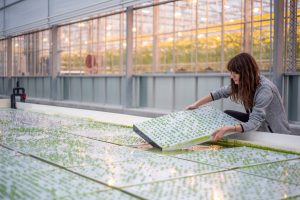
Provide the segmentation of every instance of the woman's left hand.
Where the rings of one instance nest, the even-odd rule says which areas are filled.
[[[214,131],[212,135],[213,139],[213,141],[217,141],[221,139],[227,131],[228,130],[226,126],[225,127],[219,128]]]

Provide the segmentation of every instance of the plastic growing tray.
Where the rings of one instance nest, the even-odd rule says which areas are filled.
[[[272,163],[261,165],[254,166],[240,169],[238,170],[240,171],[251,174],[280,181],[285,182],[292,184],[295,184],[300,185],[300,160],[298,159],[296,160],[284,161],[280,162]]]
[[[205,106],[194,110],[188,111],[182,111],[173,113],[137,124],[134,125],[133,130],[153,146],[161,149],[162,150],[173,150],[185,148],[193,145],[202,143],[211,140],[211,135],[215,129],[222,127],[226,125],[235,125],[241,122],[226,114],[221,111],[210,106]]]
[[[94,123],[83,125],[75,128],[68,131],[67,132],[72,134],[81,136],[93,139],[111,143],[116,144],[129,146],[147,144],[147,142],[137,135],[132,129],[132,128],[120,126],[98,122],[94,122]]]
[[[197,199],[228,199],[232,200],[255,199],[285,199],[290,196],[300,195],[300,190],[299,186],[251,175],[234,171],[225,171],[227,172],[222,172],[210,174],[170,180],[146,184],[125,188],[126,191],[133,193],[145,199],[162,199],[167,200],[178,199],[182,200]]]
[[[107,162],[100,165],[88,166],[69,168],[70,170],[83,175],[94,179],[112,186],[119,187],[142,184],[153,182],[161,181],[183,177],[188,176],[211,173],[223,170],[222,168],[215,167],[199,163],[191,162],[180,159],[164,156],[155,156],[149,157],[141,157],[134,160],[130,160],[122,162]]]
[[[273,162],[299,158],[298,155],[276,152],[268,150],[257,149],[248,147],[237,147],[233,148],[229,148],[217,150],[207,150],[178,155],[174,156],[183,159],[221,167],[230,168],[244,167],[254,165]]]

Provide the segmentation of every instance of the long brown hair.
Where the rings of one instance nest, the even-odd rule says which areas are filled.
[[[234,57],[228,62],[227,67],[228,71],[233,72],[234,72],[240,75],[240,76],[239,84],[237,86],[231,78],[231,86],[232,92],[230,96],[230,97],[233,101],[242,103],[247,111],[253,107],[253,99],[260,80],[259,73],[259,69],[257,64],[255,60],[250,54],[246,53],[240,53]]]

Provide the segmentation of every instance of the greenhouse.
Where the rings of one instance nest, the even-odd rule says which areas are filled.
[[[78,0],[0,0],[0,199],[300,199],[300,30],[300,0],[140,0],[82,1]],[[215,100],[217,90],[233,83],[233,71],[228,71],[230,60],[243,52],[252,55],[256,61],[260,72],[278,91],[285,114],[290,133],[273,132],[274,125],[265,118],[266,127],[270,128],[268,132],[259,129],[244,132],[243,121],[228,115],[227,110],[248,112],[248,120],[253,119],[252,113],[258,112],[255,106],[248,108],[244,101],[235,101],[232,97]],[[209,95],[213,102],[190,111],[187,107],[205,96]],[[231,127],[221,140],[214,141],[215,132],[223,127]],[[277,108],[267,111],[273,115]]]

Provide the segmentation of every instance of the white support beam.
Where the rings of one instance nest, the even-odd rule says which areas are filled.
[[[122,92],[122,104],[124,108],[132,107],[132,80],[133,68],[132,70],[133,64],[133,30],[132,32],[133,26],[133,8],[132,6],[127,8],[126,13],[126,57],[125,76],[122,82],[123,82],[122,87],[123,85]]]
[[[282,86],[284,67],[283,61],[284,53],[283,55],[284,39],[284,8],[284,1],[280,0],[275,0],[274,3],[274,17],[275,15],[274,22],[274,35],[273,62],[273,81],[277,87],[280,93],[282,93]]]

